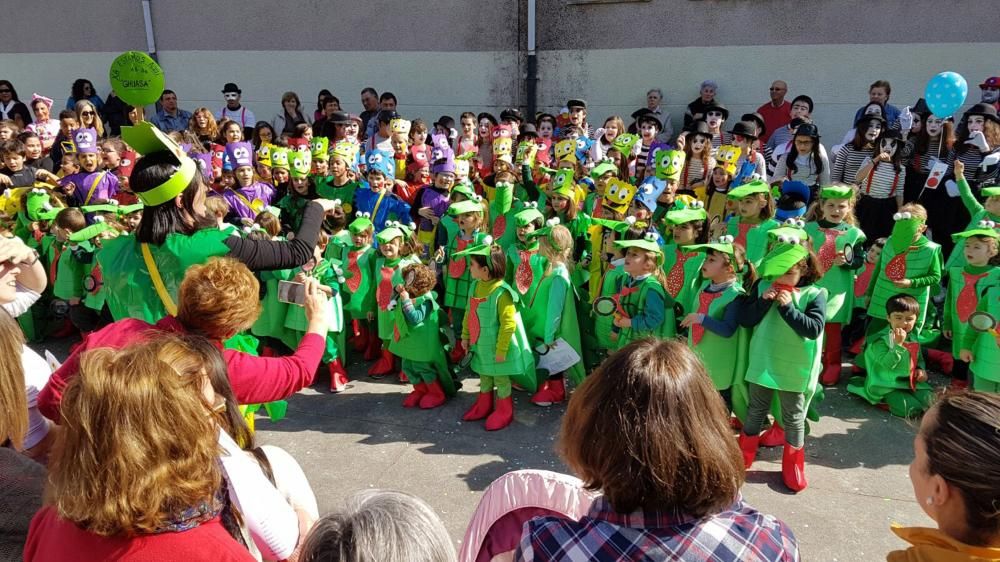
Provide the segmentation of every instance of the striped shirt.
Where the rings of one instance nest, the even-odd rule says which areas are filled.
[[[871,149],[855,150],[852,143],[847,143],[842,146],[836,154],[833,165],[830,180],[833,184],[846,184],[855,185],[858,183],[855,178],[858,171],[866,160],[871,157]]]
[[[954,169],[953,164],[956,159],[962,161],[965,165],[965,177],[974,192],[978,192],[979,188],[985,186],[992,186],[998,184],[998,176],[1000,176],[1000,164],[995,164],[991,166],[986,170],[982,170],[980,167],[985,155],[976,148],[971,146],[959,155],[954,148],[948,154],[946,161],[949,165],[948,173],[954,175]],[[993,152],[1000,150],[1000,147],[996,147]]]
[[[934,160],[944,160],[947,156],[947,151],[942,150],[941,136],[936,138],[932,138],[928,144],[927,152],[921,154],[916,152],[915,139],[912,139],[905,144],[903,148],[903,160],[910,169],[920,172],[929,173]]]
[[[603,497],[599,497],[592,505],[588,514],[577,521],[554,516],[537,517],[525,523],[521,540],[513,558],[518,561],[574,562],[579,561],[665,561],[732,562],[799,561],[799,556],[796,539],[785,523],[771,516],[760,513],[739,499],[721,513],[698,518],[675,512],[639,511],[624,514],[615,512]]]
[[[894,169],[892,165],[886,162],[878,162],[871,173],[860,182],[860,192],[877,199],[886,199],[891,197],[902,198],[906,172],[906,168],[902,166],[898,174]]]
[[[690,187],[696,184],[707,184],[707,181],[715,165],[714,158],[709,157],[707,168],[701,159],[697,158],[688,159],[681,177],[681,187]]]

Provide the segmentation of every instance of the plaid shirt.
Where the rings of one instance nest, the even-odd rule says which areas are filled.
[[[785,524],[774,517],[762,514],[747,505],[739,498],[723,512],[699,519],[678,513],[641,511],[625,514],[616,513],[603,497],[597,499],[586,516],[577,521],[551,516],[534,518],[526,523],[515,557],[516,561],[655,561],[744,562],[799,561],[797,544],[792,532]]]

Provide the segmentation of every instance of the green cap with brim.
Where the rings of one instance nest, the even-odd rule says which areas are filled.
[[[601,218],[593,218],[590,220],[591,224],[600,226],[612,230],[612,231],[621,233],[626,231],[637,222],[635,217],[626,217],[626,220],[621,221]]]
[[[770,194],[770,186],[762,180],[755,180],[740,186],[729,191],[727,195],[729,199],[736,200],[742,199],[753,194],[759,193]]]
[[[591,178],[595,179],[595,180],[610,172],[614,173],[618,171],[618,169],[612,161],[608,160],[604,160],[594,166],[590,173]]]
[[[483,213],[483,208],[481,202],[473,199],[469,199],[459,202],[453,203],[448,207],[447,212],[449,216],[456,217],[463,214],[476,212]]]
[[[544,217],[540,211],[538,211],[537,206],[528,206],[513,215],[517,227],[524,227],[537,220],[542,220],[544,223]]]
[[[369,217],[365,216],[359,216],[348,225],[348,229],[351,234],[356,236],[369,229],[373,228],[373,224]]]
[[[108,231],[114,230],[114,227],[102,221],[99,221],[87,227],[69,235],[68,240],[74,243],[79,243],[90,240]]]
[[[1000,196],[1000,186],[988,186],[980,189],[980,192],[983,197],[987,197]]]
[[[854,190],[851,186],[837,185],[820,187],[819,197],[823,199],[851,199],[854,195]]]
[[[181,163],[176,170],[166,181],[151,189],[141,192],[136,192],[137,197],[147,206],[156,206],[161,205],[175,198],[183,192],[199,172],[197,164],[183,152],[180,146],[169,137],[160,131],[149,122],[143,121],[134,126],[121,127],[121,138],[139,154],[145,156],[159,152],[169,152]]]
[[[760,275],[762,279],[772,280],[784,275],[790,269],[808,256],[808,250],[804,247],[798,244],[793,244],[783,243],[773,248],[763,259],[760,268]]]
[[[456,193],[460,194],[464,196],[468,199],[473,199],[476,195],[474,188],[471,183],[467,182],[462,182],[453,186],[451,193]]]
[[[674,210],[667,212],[665,216],[666,221],[673,225],[678,225],[696,221],[703,221],[707,220],[707,213],[704,208],[687,207],[682,209]]]

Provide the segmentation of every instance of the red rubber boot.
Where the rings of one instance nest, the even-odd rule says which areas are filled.
[[[493,392],[480,392],[475,403],[463,416],[463,421],[474,421],[481,420],[487,417],[493,409]]]
[[[555,403],[559,403],[565,401],[565,384],[563,378],[546,380],[543,384],[541,388],[537,391],[531,399],[531,402],[540,406],[549,406]]]
[[[449,354],[449,361],[454,364],[459,363],[465,356],[467,352],[462,343],[460,339],[459,341],[456,341],[455,346]]]
[[[498,398],[496,402],[496,407],[493,413],[486,419],[485,428],[488,431],[496,431],[504,428],[510,425],[513,420],[513,400],[511,395],[505,398]]]
[[[742,455],[744,461],[745,469],[749,469],[752,465],[755,459],[759,445],[759,436],[749,436],[741,432],[738,438],[738,442]]]
[[[427,385],[427,392],[421,399],[418,406],[422,409],[431,409],[439,407],[444,404],[447,398],[439,381],[437,379],[432,383]]]
[[[352,335],[348,341],[356,352],[363,352],[369,344],[368,340],[370,336],[367,327],[362,324],[359,320],[352,320]]]
[[[785,433],[782,427],[775,422],[774,422],[771,427],[760,434],[760,444],[766,447],[775,447],[783,445],[785,442]]]
[[[368,340],[368,344],[363,356],[365,361],[371,361],[380,358],[382,351],[382,341],[379,337],[374,337],[374,334],[370,334]]]
[[[330,391],[334,393],[340,392],[346,389],[346,386],[349,380],[347,374],[347,373],[339,359],[336,359],[328,364],[328,368],[330,375]]]
[[[413,389],[403,401],[403,406],[406,408],[413,408],[418,406],[424,396],[426,395],[428,388],[425,383],[420,382],[413,385]]]
[[[839,381],[842,369],[841,364],[841,324],[837,323],[827,323],[825,327],[825,340],[822,358],[824,367],[820,377],[820,382],[825,386],[835,386]]]
[[[804,470],[804,447],[800,448],[795,448],[786,443],[784,447],[782,459],[782,474],[785,485],[792,491],[797,493],[805,489],[808,485]]]
[[[383,377],[397,371],[395,357],[388,349],[383,349],[381,352],[381,357],[372,365],[368,371],[369,375],[376,378]]]

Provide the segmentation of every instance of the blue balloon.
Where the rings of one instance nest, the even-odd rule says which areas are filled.
[[[956,72],[947,71],[937,74],[926,85],[924,97],[929,108],[934,115],[942,119],[950,117],[963,105],[968,93],[968,84],[965,78]]]

